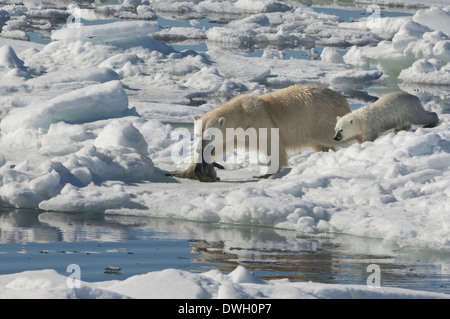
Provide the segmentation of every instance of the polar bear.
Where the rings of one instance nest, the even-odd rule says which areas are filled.
[[[255,148],[270,158],[270,169],[264,177],[267,177],[287,166],[288,162],[287,151],[311,146],[315,151],[324,151],[333,150],[344,143],[333,139],[336,117],[352,112],[345,98],[337,92],[320,85],[310,84],[298,84],[280,90],[262,95],[245,94],[238,96],[206,113],[200,118],[196,118],[194,129],[201,125],[202,142],[201,150],[206,151],[211,142],[211,138],[204,136],[209,129],[215,129],[223,133],[221,142],[216,139],[212,154],[214,158],[206,164],[204,159],[194,159],[185,169],[167,174],[170,176],[208,181],[216,181],[214,173],[215,160],[220,159],[226,152],[235,151],[229,148],[229,140],[233,141],[232,146],[236,147],[236,137],[226,133],[238,128],[247,133],[252,129],[258,136],[258,143]],[[251,145],[247,139],[242,147],[251,149]],[[267,134],[266,139],[261,138],[262,132]],[[210,173],[214,176],[201,176]],[[266,146],[260,141],[267,142]],[[221,146],[217,146],[219,142]]]
[[[403,92],[394,92],[386,95],[371,104],[356,110],[337,119],[334,139],[337,141],[343,141],[351,139],[356,139],[361,143],[367,141],[373,141],[382,133],[390,129],[395,133],[401,130],[410,130],[412,125],[422,125],[428,128],[434,127],[439,124],[439,119],[436,113],[425,111],[420,101],[416,96]]]

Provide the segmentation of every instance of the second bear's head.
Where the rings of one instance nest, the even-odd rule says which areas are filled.
[[[335,133],[334,140],[339,141],[343,141],[351,139],[360,134],[360,131],[358,123],[356,118],[354,118],[352,113],[349,113],[341,117],[337,115],[337,121],[335,127]]]

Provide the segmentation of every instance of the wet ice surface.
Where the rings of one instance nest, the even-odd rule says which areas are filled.
[[[267,280],[275,278],[338,284],[366,284],[368,264],[380,264],[382,285],[449,293],[449,171],[448,64],[450,60],[447,24],[449,10],[444,6],[428,9],[402,8],[407,14],[386,13],[370,21],[364,5],[357,10],[308,8],[293,3],[241,1],[138,2],[98,6],[91,22],[93,11],[82,6],[82,28],[61,28],[76,8],[23,10],[23,6],[2,6],[10,17],[3,28],[0,43],[1,119],[0,194],[2,206],[22,209],[1,214],[1,275],[34,269],[54,269],[67,276],[66,266],[74,262],[82,266],[82,280],[93,282],[127,278],[170,268],[183,269],[197,273],[216,268],[227,274],[240,265]],[[180,144],[170,136],[180,128],[192,129],[192,118],[243,92],[260,94],[296,83],[312,83],[327,85],[345,94],[354,109],[398,88],[419,96],[427,109],[438,113],[443,123],[438,127],[384,135],[373,143],[356,144],[333,153],[294,152],[290,158],[290,167],[273,179],[261,181],[252,177],[260,170],[252,165],[227,163],[225,171],[218,172],[221,182],[211,185],[165,178],[164,171],[183,168],[187,163],[174,162],[171,151]],[[217,292],[211,296],[260,296],[249,292]],[[40,43],[12,40],[45,35]],[[20,274],[7,285],[16,289],[22,285]],[[228,280],[210,273],[222,285]],[[243,276],[239,270],[229,278]]]

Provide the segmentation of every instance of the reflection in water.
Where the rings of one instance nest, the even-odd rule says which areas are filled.
[[[239,264],[256,273],[261,273],[261,278],[266,279],[273,279],[288,278],[294,281],[310,281],[331,282],[334,280],[333,267],[333,257],[328,253],[324,253],[333,248],[333,244],[314,239],[300,238],[297,244],[297,249],[276,247],[226,247],[224,242],[214,242],[210,243],[203,240],[190,241],[194,252],[199,253],[200,257],[192,261],[196,263],[211,264],[218,264],[218,269],[223,272],[230,272]]]
[[[52,268],[64,274],[69,263],[79,263],[83,270],[83,281],[100,281],[114,279],[124,279],[130,276],[170,268],[175,268],[198,272],[216,269],[226,273],[241,265],[263,279],[278,279],[287,278],[293,281],[309,281],[326,283],[365,284],[368,277],[367,266],[374,263],[381,266],[381,285],[450,293],[450,254],[427,251],[408,251],[388,246],[380,240],[328,234],[302,236],[295,232],[265,227],[241,226],[130,216],[78,213],[59,213],[13,210],[0,213],[0,274],[12,273],[32,269]],[[120,267],[121,271],[114,275],[104,273],[106,267]]]
[[[61,240],[61,233],[57,230],[42,224],[39,220],[39,214],[33,210],[13,210],[9,211],[3,211],[0,215],[0,244],[11,243],[44,242],[52,242]]]
[[[288,278],[292,281],[310,281],[328,283],[351,281],[364,284],[368,276],[366,270],[368,265],[372,263],[384,264],[388,262],[393,263],[394,255],[356,253],[355,247],[348,247],[345,242],[333,237],[323,238],[293,237],[288,245],[284,239],[275,245],[261,245],[256,247],[246,246],[242,247],[234,246],[226,247],[225,242],[207,242],[203,240],[191,241],[193,252],[199,253],[200,257],[192,260],[191,262],[207,264],[218,264],[217,268],[223,272],[230,272],[239,264],[259,275],[263,280]],[[283,249],[282,242],[286,244]]]

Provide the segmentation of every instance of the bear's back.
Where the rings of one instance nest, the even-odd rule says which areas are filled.
[[[335,122],[337,116],[342,116],[352,111],[351,110],[346,99],[340,94],[323,86],[312,84],[307,84],[303,85],[299,84],[270,93],[261,96],[261,99],[267,101],[270,114],[276,124],[286,123],[286,120],[290,120],[298,124],[306,124],[313,125],[313,123],[330,121]]]

